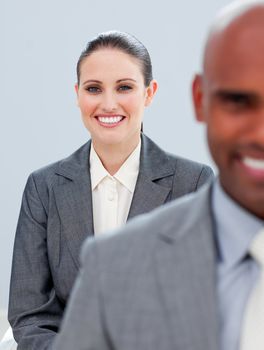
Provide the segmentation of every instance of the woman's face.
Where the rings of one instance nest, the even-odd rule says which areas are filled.
[[[105,48],[94,52],[82,62],[80,70],[80,83],[76,87],[78,105],[81,111],[83,122],[90,133],[94,144],[98,146],[103,145],[125,145],[133,149],[137,144],[139,140],[142,119],[145,106],[149,105],[157,88],[157,84],[154,80],[150,83],[149,87],[145,87],[144,80],[139,61],[135,58],[117,49]]]

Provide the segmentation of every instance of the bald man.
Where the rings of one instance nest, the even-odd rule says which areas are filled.
[[[262,277],[262,269],[251,253],[253,244],[261,235],[264,221],[264,2],[251,0],[233,3],[219,14],[213,24],[208,37],[204,55],[203,73],[195,77],[193,84],[193,97],[197,120],[205,123],[210,151],[219,169],[219,177],[215,182],[196,193],[149,214],[138,218],[110,238],[87,242],[82,251],[82,269],[73,292],[60,333],[54,345],[55,350],[239,350],[264,350],[264,319],[258,320],[264,312],[259,306],[255,291]],[[264,295],[264,289],[257,295]],[[261,249],[264,255],[264,242]]]

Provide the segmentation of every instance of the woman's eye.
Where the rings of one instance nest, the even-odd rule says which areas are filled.
[[[119,87],[118,90],[121,91],[127,91],[132,89],[132,87],[127,85],[123,85]]]
[[[86,90],[91,93],[96,93],[100,92],[100,89],[99,88],[94,86],[89,86],[91,87],[87,87]]]

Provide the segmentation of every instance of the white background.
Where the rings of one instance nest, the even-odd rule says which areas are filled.
[[[203,128],[194,121],[190,93],[190,84],[194,73],[200,69],[202,48],[208,27],[217,10],[231,1],[225,0],[187,0],[183,1],[105,0],[47,0],[43,1],[29,0],[1,0],[0,7],[0,75],[1,79],[0,128],[0,177],[0,308],[6,308],[7,304],[13,241],[24,186],[29,173],[36,169],[70,154],[87,140],[89,136],[81,121],[76,103],[74,90],[76,62],[87,41],[101,31],[116,29],[129,32],[142,41],[148,49],[152,58],[154,75],[159,83],[159,89],[154,102],[146,112],[144,122],[144,131],[165,150],[212,165],[205,145]]]

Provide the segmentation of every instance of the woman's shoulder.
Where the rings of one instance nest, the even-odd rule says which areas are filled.
[[[195,171],[200,171],[203,169],[207,169],[211,172],[211,168],[207,165],[199,162],[195,160],[192,160],[164,150],[152,140],[150,138],[143,134],[142,136],[143,146],[147,156],[149,157],[151,155],[152,157],[162,161],[162,163],[166,162],[169,163],[172,168],[182,169],[188,171],[190,170]]]
[[[175,166],[179,167],[183,169],[188,170],[192,169],[194,171],[201,171],[202,169],[206,169],[211,172],[212,170],[210,167],[210,166],[196,160],[194,160],[177,155],[173,154],[169,152],[166,152],[167,155],[169,159],[173,162],[174,162]]]
[[[90,140],[87,142],[69,156],[49,164],[38,169],[32,172],[29,177],[33,178],[35,182],[40,183],[44,183],[48,184],[53,182],[54,178],[58,176],[66,177],[70,179],[74,177],[77,173],[87,167],[88,167],[90,147]]]

